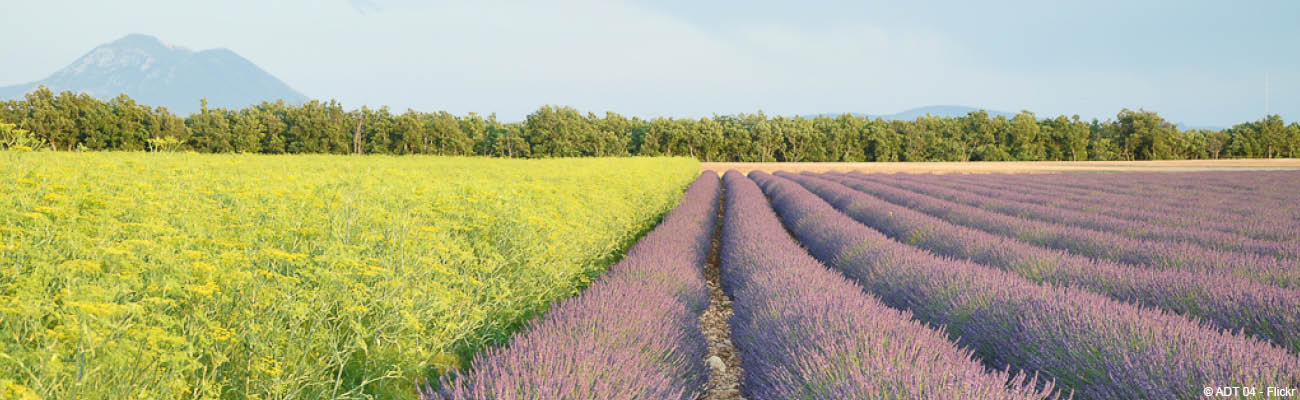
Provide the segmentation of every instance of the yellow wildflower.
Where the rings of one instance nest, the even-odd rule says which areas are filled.
[[[198,272],[204,274],[211,274],[217,271],[216,267],[215,267],[210,264],[201,261],[197,261],[192,264],[192,268]]]
[[[85,260],[72,260],[64,262],[60,266],[60,268],[65,270],[84,273],[102,273],[102,266],[97,262]]]
[[[210,330],[211,331],[211,335],[214,340],[219,342],[224,341],[228,341],[234,337],[234,333],[232,330],[219,326],[212,326]]]
[[[40,398],[35,392],[23,385],[16,383],[9,379],[2,379],[0,382],[0,398],[19,400],[40,400]]]
[[[123,249],[116,247],[110,247],[106,248],[103,248],[104,253],[111,255],[120,256],[128,256],[132,254],[129,250]]]
[[[253,369],[258,372],[274,377],[280,375],[282,371],[281,367],[276,360],[264,357],[258,357],[253,364]]]
[[[186,285],[185,287],[187,291],[191,292],[203,297],[210,296],[219,291],[219,288],[213,282],[209,282],[202,285]]]
[[[114,303],[92,302],[71,301],[66,304],[88,314],[103,316],[107,316],[117,314],[124,311],[125,307],[119,304]]]

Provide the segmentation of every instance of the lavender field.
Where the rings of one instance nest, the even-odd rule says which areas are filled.
[[[956,175],[730,171],[722,176],[706,171],[686,192],[679,206],[584,292],[557,305],[503,347],[483,352],[464,370],[420,386],[424,398],[669,399],[1187,399],[1213,397],[1286,398],[1300,385],[1300,184],[1297,172],[1155,172]],[[700,316],[718,312],[731,316],[721,325]],[[726,300],[709,299],[712,287]]]

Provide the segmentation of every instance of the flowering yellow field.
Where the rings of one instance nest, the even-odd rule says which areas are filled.
[[[436,375],[489,343],[502,339],[550,302],[575,293],[673,205],[684,187],[698,174],[698,163],[689,159],[574,159],[529,161],[432,157],[265,156],[134,153],[6,153],[0,153],[0,395],[32,394],[48,398],[413,398],[416,379]]]

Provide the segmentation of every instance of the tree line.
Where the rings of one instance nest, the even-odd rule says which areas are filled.
[[[1078,116],[1041,118],[1025,110],[1009,118],[976,111],[960,117],[922,116],[913,121],[882,120],[852,115],[805,117],[769,116],[763,113],[724,115],[695,119],[626,117],[610,111],[601,116],[567,107],[543,106],[520,122],[501,122],[493,115],[454,115],[447,112],[391,111],[388,107],[345,110],[338,101],[312,101],[299,105],[268,101],[241,109],[210,108],[203,100],[200,112],[181,118],[162,107],[142,106],[124,94],[106,101],[79,92],[54,93],[43,86],[19,99],[0,103],[0,123],[13,124],[13,129],[0,130],[0,136],[24,131],[42,147],[55,150],[180,151],[282,154],[288,153],[472,155],[525,158],[606,156],[690,156],[705,161],[1074,161],[1300,157],[1300,124],[1286,124],[1277,114],[1221,130],[1183,130],[1151,111],[1122,109],[1114,119],[1083,121]],[[0,145],[17,141],[12,137],[0,137]]]

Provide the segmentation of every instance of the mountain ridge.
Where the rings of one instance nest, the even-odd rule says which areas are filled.
[[[879,114],[857,113],[849,112],[848,114],[859,117],[878,118],[886,120],[894,120],[913,121],[919,117],[928,115],[936,117],[959,117],[967,115],[970,112],[982,110],[986,111],[991,119],[999,116],[1003,116],[1009,119],[1016,114],[1007,112],[959,105],[930,105],[910,109],[891,114]],[[823,113],[819,114],[802,115],[802,117],[809,118],[821,116],[829,116],[833,117],[846,113]]]
[[[166,107],[179,115],[199,112],[201,99],[207,98],[210,107],[241,108],[264,101],[284,100],[291,103],[302,103],[309,99],[247,59],[226,48],[218,48],[195,51],[185,47],[168,44],[152,36],[140,34],[129,34],[119,39],[96,47],[67,66],[38,81],[22,84],[0,87],[0,99],[17,99],[43,85],[56,92],[71,91],[84,93],[106,100],[124,93],[141,104]]]

